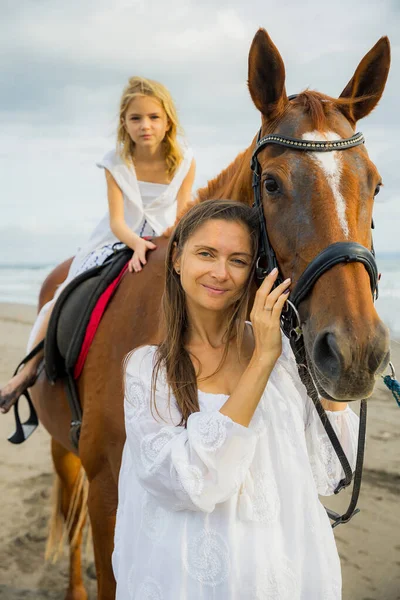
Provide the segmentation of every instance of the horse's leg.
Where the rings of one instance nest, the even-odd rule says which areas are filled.
[[[66,523],[71,506],[71,502],[80,472],[82,466],[79,458],[52,439],[52,455],[55,468],[57,474],[60,479],[61,487],[61,509]],[[69,585],[65,600],[87,600],[88,597],[82,579],[81,558],[82,531],[84,524],[84,520],[80,519],[81,511],[86,509],[82,504],[82,493],[77,503],[75,513],[69,533],[70,551],[70,578]],[[72,547],[71,543],[75,535],[75,540]]]
[[[89,500],[88,504],[93,538],[98,588],[98,600],[115,600],[116,586],[111,563],[114,541],[115,518],[117,505],[117,488],[110,469],[105,466],[90,483],[89,490]]]

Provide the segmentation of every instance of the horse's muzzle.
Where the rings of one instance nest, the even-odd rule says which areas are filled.
[[[364,340],[358,340],[357,335],[347,331],[343,331],[338,327],[330,327],[317,334],[309,350],[314,378],[321,394],[338,401],[349,401],[367,398],[372,394],[376,378],[384,371],[388,364],[390,357],[388,328],[379,320],[375,325],[373,333],[368,330]]]

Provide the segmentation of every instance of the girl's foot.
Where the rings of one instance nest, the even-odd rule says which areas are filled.
[[[33,385],[36,379],[36,369],[28,366],[26,366],[18,372],[0,391],[0,411],[3,413],[7,413],[25,390]]]

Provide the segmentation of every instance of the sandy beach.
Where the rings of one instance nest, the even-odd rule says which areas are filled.
[[[343,600],[400,600],[400,410],[388,390],[379,382],[369,404],[367,447],[361,496],[359,504],[361,511],[349,524],[340,526],[335,531],[343,568]],[[0,487],[1,507],[0,550],[0,600],[21,600],[63,599],[67,584],[68,562],[67,555],[55,565],[44,562],[44,551],[47,533],[47,521],[50,511],[50,498],[52,479],[52,467],[49,450],[49,435],[41,426],[28,441],[20,446],[14,446],[7,441],[8,436],[14,429],[13,411],[6,415],[0,415]],[[14,304],[0,304],[0,385],[4,384],[23,355],[30,327],[35,315],[34,307]],[[90,600],[97,598],[92,555],[90,551],[83,568]],[[343,493],[338,497],[326,499],[326,504],[337,510],[344,508],[348,494]],[[400,343],[393,341],[392,346],[392,359],[400,373]]]

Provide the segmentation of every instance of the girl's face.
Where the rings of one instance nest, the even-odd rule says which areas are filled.
[[[170,127],[166,113],[160,102],[155,98],[143,95],[135,97],[129,104],[125,116],[125,127],[132,140],[138,147],[149,148],[155,148],[159,146],[164,139],[166,133]]]
[[[188,308],[196,309],[206,309],[214,311],[224,311],[238,299],[249,277],[252,261],[252,253],[250,236],[245,224],[214,219],[199,227],[187,241],[180,256],[175,260],[174,267],[180,273],[181,283],[185,293]]]

